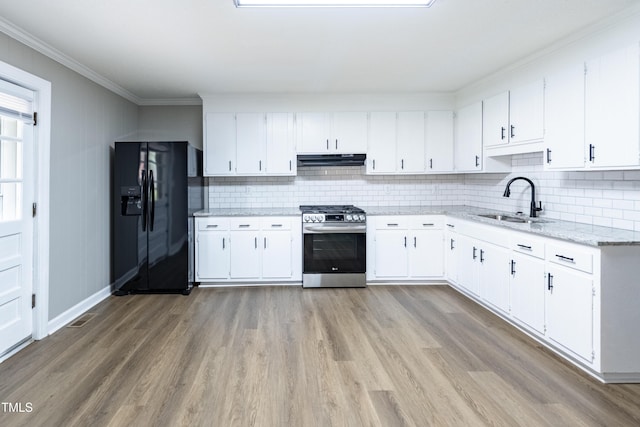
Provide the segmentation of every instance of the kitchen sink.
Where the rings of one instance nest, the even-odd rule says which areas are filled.
[[[536,223],[545,223],[549,221],[536,218],[525,217],[496,214],[478,214],[480,217],[492,219],[500,221],[504,221],[514,223],[529,223],[527,224]]]

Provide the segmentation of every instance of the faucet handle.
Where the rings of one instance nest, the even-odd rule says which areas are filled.
[[[538,206],[535,206],[535,210],[537,211],[541,211],[543,210],[542,203],[540,200],[538,203]]]

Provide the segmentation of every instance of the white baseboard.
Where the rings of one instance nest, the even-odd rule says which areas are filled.
[[[51,335],[99,303],[107,298],[111,295],[111,286],[107,286],[74,306],[48,322],[48,334]]]

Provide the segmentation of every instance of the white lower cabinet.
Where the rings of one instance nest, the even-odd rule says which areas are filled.
[[[544,333],[545,313],[544,305],[545,301],[545,265],[544,260],[518,253],[513,253],[512,257],[510,287],[510,295],[511,313],[514,318],[519,322],[539,333]]]
[[[510,296],[509,287],[510,250],[487,242],[481,242],[479,252],[479,291],[481,298],[494,307],[506,313],[509,313],[509,300]]]
[[[229,264],[230,260],[229,251],[229,223],[227,219],[215,218],[197,218],[195,222],[195,280],[199,282],[207,280],[226,280],[229,276]]]
[[[221,219],[204,217],[196,219],[196,280],[200,282],[219,282],[223,283],[244,282],[301,281],[301,254],[302,248],[301,223],[299,217],[230,217]]]
[[[562,267],[549,264],[547,270],[546,319],[546,336],[554,342],[590,363],[595,356],[593,344],[593,319],[594,309],[593,302],[594,296],[593,279],[591,275],[575,271]]]
[[[444,275],[444,233],[443,229],[444,218],[440,216],[412,216],[369,216],[368,221],[368,259],[374,260],[368,264],[367,273],[368,280],[394,280],[441,279]]]

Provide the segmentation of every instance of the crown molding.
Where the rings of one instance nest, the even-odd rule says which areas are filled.
[[[41,40],[25,31],[2,17],[0,17],[0,31],[12,38],[70,69],[88,79],[139,106],[164,105],[202,105],[201,99],[196,97],[192,98],[170,99],[147,99],[141,98],[124,88],[77,61]]]

